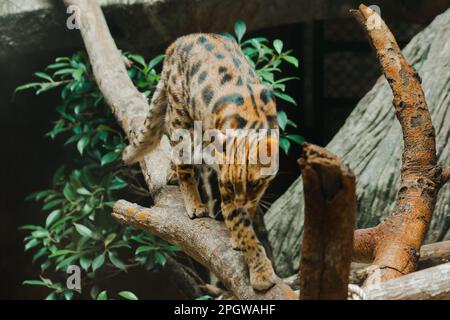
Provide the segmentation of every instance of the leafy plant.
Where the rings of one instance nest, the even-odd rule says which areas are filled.
[[[19,87],[16,91],[32,88],[39,94],[52,89],[61,89],[61,104],[55,108],[58,116],[47,136],[52,139],[63,138],[65,144],[73,153],[73,161],[57,169],[54,175],[51,188],[34,193],[27,198],[42,203],[42,210],[46,215],[44,225],[27,225],[20,228],[29,232],[25,239],[25,250],[35,250],[32,262],[40,262],[41,272],[65,271],[68,266],[74,264],[80,265],[85,273],[84,282],[94,288],[100,280],[139,265],[149,270],[164,266],[167,254],[173,254],[178,249],[151,235],[118,224],[110,216],[112,206],[122,192],[137,200],[144,200],[148,193],[143,182],[138,179],[140,173],[137,168],[125,167],[120,160],[120,156],[127,141],[109,108],[106,104],[94,80],[89,62],[84,53],[78,53],[70,57],[56,58],[55,63],[48,66],[46,72],[40,72],[35,75],[43,80]],[[145,95],[150,96],[159,80],[159,73],[155,70],[164,56],[157,56],[148,63],[140,56],[129,54],[124,55],[134,62],[128,72],[134,83]],[[41,280],[25,280],[24,284],[45,286],[52,290],[47,299],[70,298],[77,292],[64,289],[64,284],[41,276]]]
[[[63,280],[67,275],[63,273],[69,265],[80,265],[84,273],[82,279],[82,288],[90,288],[91,299],[108,300],[107,292],[99,287],[100,280],[112,277],[133,267],[141,266],[148,270],[156,270],[165,265],[167,255],[173,255],[179,249],[151,235],[119,224],[109,216],[114,203],[121,195],[138,202],[146,199],[148,195],[144,182],[140,180],[140,172],[137,167],[124,166],[119,157],[127,144],[127,140],[97,86],[86,54],[81,52],[69,57],[59,57],[42,72],[35,73],[38,81],[18,87],[15,92],[34,88],[36,95],[52,90],[60,90],[61,102],[55,109],[58,116],[47,136],[53,140],[62,139],[73,160],[57,169],[54,174],[51,187],[31,194],[27,199],[41,203],[45,218],[42,225],[25,225],[21,229],[29,232],[24,239],[26,252],[33,250],[33,263],[40,263],[41,279],[24,281],[25,285],[45,286],[51,291],[46,299],[71,299],[79,291],[67,289]],[[235,26],[236,40],[241,46],[245,55],[263,81],[272,87],[276,97],[296,105],[293,98],[284,93],[287,82],[297,78],[291,77],[276,79],[275,75],[281,72],[280,66],[284,61],[298,67],[298,60],[291,55],[291,51],[283,51],[283,43],[277,39],[270,45],[266,38],[254,38],[243,41],[246,29],[244,22],[238,21]],[[128,74],[137,88],[150,99],[160,77],[158,69],[165,56],[159,55],[147,62],[142,56],[125,52],[124,56],[129,62]],[[277,116],[282,135],[280,142],[281,147],[287,154],[291,141],[301,143],[301,136],[287,133],[286,126],[296,127],[295,123],[288,118],[285,112],[280,110]],[[138,299],[132,292],[122,291],[117,295],[126,299]]]

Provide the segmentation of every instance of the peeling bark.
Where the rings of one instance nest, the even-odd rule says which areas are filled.
[[[300,267],[300,298],[306,300],[323,300],[336,299],[347,300],[347,295],[350,266],[352,255],[356,205],[355,184],[355,177],[347,166],[341,164],[336,156],[323,148],[304,143],[302,157],[298,160],[301,167],[304,187],[305,209],[305,226]]]
[[[163,139],[157,149],[140,162],[141,169],[155,203],[154,208],[146,209],[128,203],[123,200],[116,203],[114,210],[113,217],[125,224],[129,224],[155,234],[171,243],[178,245],[190,256],[213,271],[222,283],[239,299],[292,299],[298,297],[293,291],[279,279],[273,288],[263,293],[254,292],[250,284],[249,276],[243,254],[232,249],[230,236],[224,225],[211,219],[202,219],[190,220],[187,216],[178,187],[167,186],[170,171],[169,144],[167,139]],[[113,40],[100,7],[96,0],[64,0],[65,5],[75,5],[80,9],[82,22],[80,31],[90,60],[96,81],[104,97],[132,144],[143,125],[148,108],[147,99],[133,85],[127,73],[122,57]]]

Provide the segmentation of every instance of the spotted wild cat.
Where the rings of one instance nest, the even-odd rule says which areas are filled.
[[[194,130],[194,121],[200,121],[203,129],[216,129],[222,132],[228,129],[277,129],[276,106],[270,89],[262,83],[236,42],[223,36],[212,34],[191,34],[178,39],[167,49],[160,81],[152,98],[149,114],[145,122],[145,128],[137,138],[137,145],[126,147],[123,157],[127,163],[137,162],[158,145],[163,134],[169,134],[178,129]],[[242,251],[249,267],[251,283],[254,289],[265,290],[274,285],[275,277],[271,262],[267,257],[264,249],[256,237],[252,223],[258,203],[274,175],[262,175],[261,170],[265,165],[258,162],[244,161],[244,163],[224,163],[214,166],[218,174],[221,197],[221,206],[226,225],[230,231],[235,246]],[[192,164],[179,164],[175,167],[188,214],[191,218],[208,216],[208,210],[201,200],[194,175],[194,168]],[[278,139],[268,136],[257,141],[257,150],[264,148],[278,152]],[[236,143],[224,148],[238,148]],[[251,156],[248,152],[245,156],[250,160]]]

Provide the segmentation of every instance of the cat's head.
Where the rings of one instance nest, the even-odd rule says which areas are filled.
[[[272,180],[275,176],[278,169],[278,135],[273,135],[244,142],[236,140],[231,144],[228,143],[224,151],[225,160],[223,164],[219,164],[217,169],[218,173],[220,191],[223,203],[237,209],[249,209],[256,206]]]

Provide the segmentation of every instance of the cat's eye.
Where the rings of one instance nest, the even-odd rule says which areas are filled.
[[[251,180],[253,181],[249,181],[247,184],[248,188],[252,189],[257,187],[259,185],[260,181],[258,180]]]
[[[225,188],[229,190],[233,190],[233,186],[232,182],[226,182],[225,184]]]

